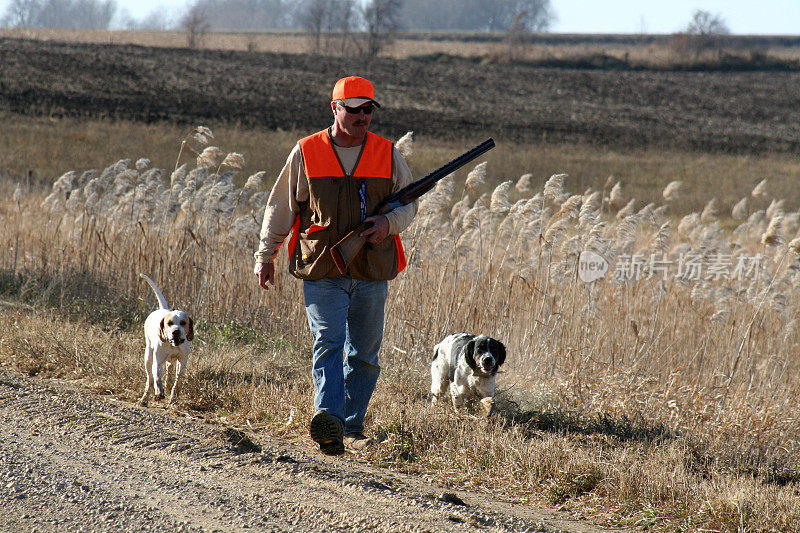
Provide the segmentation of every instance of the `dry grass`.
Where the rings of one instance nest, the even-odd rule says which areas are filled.
[[[683,182],[681,199],[675,214],[684,214],[701,209],[715,195],[723,209],[728,210],[765,177],[769,177],[771,187],[787,198],[791,209],[799,208],[800,186],[796,178],[798,158],[784,154],[765,154],[761,156],[695,153],[655,150],[616,150],[597,147],[544,142],[534,145],[517,145],[502,142],[486,156],[493,173],[489,177],[490,186],[531,173],[534,187],[540,187],[553,172],[569,173],[570,188],[579,192],[602,188],[609,176],[623,184],[627,199],[636,198],[639,206],[662,201],[661,187],[675,179]],[[181,143],[193,129],[166,123],[144,124],[135,122],[23,116],[0,111],[0,175],[13,182],[21,182],[25,187],[50,186],[55,178],[69,170],[81,172],[95,168],[100,163],[128,159],[149,158],[153,167],[173,169]],[[221,146],[245,154],[247,165],[236,179],[240,186],[248,174],[265,170],[266,185],[270,184],[285,162],[286,155],[297,140],[310,132],[284,132],[215,125],[214,130]],[[419,177],[465,150],[468,144],[443,143],[435,139],[420,138],[415,156],[409,160],[413,173]],[[380,133],[379,117],[375,123],[376,132]]]
[[[182,141],[191,135],[194,128],[165,123],[147,124],[128,121],[86,120],[67,118],[24,116],[0,111],[0,145],[4,146],[0,154],[0,173],[10,179],[31,185],[44,184],[49,187],[55,179],[69,169],[82,172],[96,167],[99,161],[147,158],[151,160],[151,166],[168,169],[174,168]],[[228,125],[223,128],[215,128],[224,145],[247,155],[247,169],[265,170],[269,175],[277,175],[285,161],[285,156],[299,137],[291,132],[280,132],[240,128],[235,125]],[[183,162],[190,159],[188,152]]]
[[[643,35],[641,43],[634,39],[631,43],[609,42],[604,39],[578,39],[580,43],[569,43],[569,35],[556,44],[532,42],[514,50],[514,58],[523,61],[553,61],[604,56],[635,65],[647,65],[655,67],[684,64],[698,59],[719,60],[716,50],[697,58],[676,46],[669,36],[653,36]],[[491,61],[505,61],[510,53],[504,34],[437,33],[401,32],[383,55],[400,59],[412,57],[440,55],[480,59]],[[0,37],[106,44],[131,44],[145,46],[180,48],[187,47],[187,32],[178,31],[78,30],[14,28],[0,28]],[[299,31],[218,31],[205,33],[199,40],[198,48],[209,49],[286,53],[303,53],[312,50],[309,36]],[[800,56],[800,46],[784,44],[777,40],[768,44],[737,44],[722,51],[747,59],[757,56],[762,59],[769,58],[785,61],[797,61]]]
[[[699,205],[695,213],[684,217],[686,188],[672,186],[667,200],[624,212],[631,198],[626,186],[607,179],[576,187],[571,176],[529,181],[510,173],[508,182],[490,162],[468,178],[447,179],[425,198],[415,223],[403,236],[411,264],[392,284],[382,358],[383,374],[366,423],[384,442],[362,460],[431,477],[442,483],[493,491],[519,502],[544,501],[570,509],[602,524],[661,530],[790,531],[800,529],[800,441],[795,410],[800,396],[796,288],[800,263],[789,245],[799,231],[798,213],[778,198],[787,191],[771,179],[751,196],[756,180],[747,185],[745,220],[730,218],[727,205]],[[179,407],[204,412],[211,418],[290,439],[305,439],[311,408],[308,337],[299,283],[283,273],[275,290],[259,291],[252,273],[252,255],[266,186],[243,188],[226,167],[196,168],[194,155],[175,174],[173,160],[162,173],[121,161],[95,173],[63,175],[52,189],[14,190],[14,181],[2,180],[0,212],[7,223],[0,232],[0,294],[33,308],[7,307],[0,315],[0,359],[28,372],[79,377],[132,401],[142,392],[140,323],[153,304],[149,289],[137,276],[143,271],[159,282],[171,303],[186,309],[198,320],[196,353]],[[430,348],[445,334],[460,330],[483,332],[504,340],[508,348],[507,374],[500,376],[499,415],[488,421],[425,403]],[[676,278],[677,265],[692,257],[705,266],[719,265],[720,254],[736,259],[761,254],[763,269],[743,276]],[[602,255],[612,264],[606,279],[588,285],[577,278],[578,255],[587,249]],[[613,280],[636,255],[669,261],[669,275]],[[452,148],[417,144],[411,164],[428,167]],[[655,199],[669,180],[641,195]]]

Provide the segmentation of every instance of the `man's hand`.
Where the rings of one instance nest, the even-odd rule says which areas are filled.
[[[269,285],[275,286],[275,268],[273,262],[265,263],[259,262],[255,264],[254,273],[258,277],[260,286],[265,290],[269,290]]]
[[[360,236],[367,237],[367,242],[373,244],[377,244],[383,241],[389,235],[389,223],[387,218],[383,215],[378,215],[365,218],[365,222],[372,222],[372,226],[360,233]]]

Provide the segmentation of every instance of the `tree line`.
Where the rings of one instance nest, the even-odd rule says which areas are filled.
[[[177,16],[170,16],[163,9],[155,10],[140,20],[136,20],[124,10],[118,10],[115,0],[12,0],[0,20],[3,26],[23,27],[86,29],[107,29],[114,26],[124,29],[178,29],[190,14],[202,14],[209,30],[307,29],[323,31],[368,31],[377,26],[387,26],[407,30],[432,30],[503,31],[511,27],[517,17],[521,17],[521,25],[531,31],[546,31],[555,18],[549,0],[191,0]]]
[[[4,26],[17,27],[50,28],[81,29],[103,29],[109,27],[118,9],[114,0],[11,0],[1,20]]]
[[[197,46],[203,34],[210,30],[237,30],[302,29],[309,34],[309,52],[333,55],[351,55],[376,56],[390,43],[398,30],[450,31],[506,31],[509,48],[509,57],[513,59],[522,48],[523,37],[526,33],[547,31],[557,18],[549,0],[192,0],[182,8],[182,13],[170,13],[162,9],[155,10],[140,20],[135,20],[124,9],[118,13],[116,0],[11,0],[0,20],[0,26],[37,28],[106,29],[113,27],[124,29],[185,30],[190,48]],[[730,33],[722,15],[696,9],[690,21],[683,31],[674,34],[671,46],[680,52],[698,57],[704,51],[718,48],[718,36]]]

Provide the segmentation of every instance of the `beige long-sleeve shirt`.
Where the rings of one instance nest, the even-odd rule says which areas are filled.
[[[299,142],[291,152],[272,190],[267,202],[261,230],[258,250],[254,254],[256,262],[272,262],[277,254],[279,247],[289,234],[300,207],[300,203],[308,200],[309,196],[308,183]],[[411,224],[417,209],[417,201],[395,209],[385,215],[389,223],[389,235],[399,234]],[[395,192],[412,183],[413,176],[405,160],[396,148],[393,148],[393,168],[392,177],[394,184],[392,191]],[[341,147],[333,145],[345,171],[351,174],[354,169],[362,146]]]

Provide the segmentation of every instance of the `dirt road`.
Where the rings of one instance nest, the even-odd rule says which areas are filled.
[[[212,425],[186,415],[155,408],[143,409],[110,397],[89,393],[72,383],[28,378],[0,367],[0,503],[0,530],[5,531],[253,531],[566,531],[586,533],[600,530],[583,523],[557,516],[557,511],[503,502],[486,494],[452,493],[409,476],[364,465],[353,454],[333,459],[320,455],[309,445],[283,442]]]

